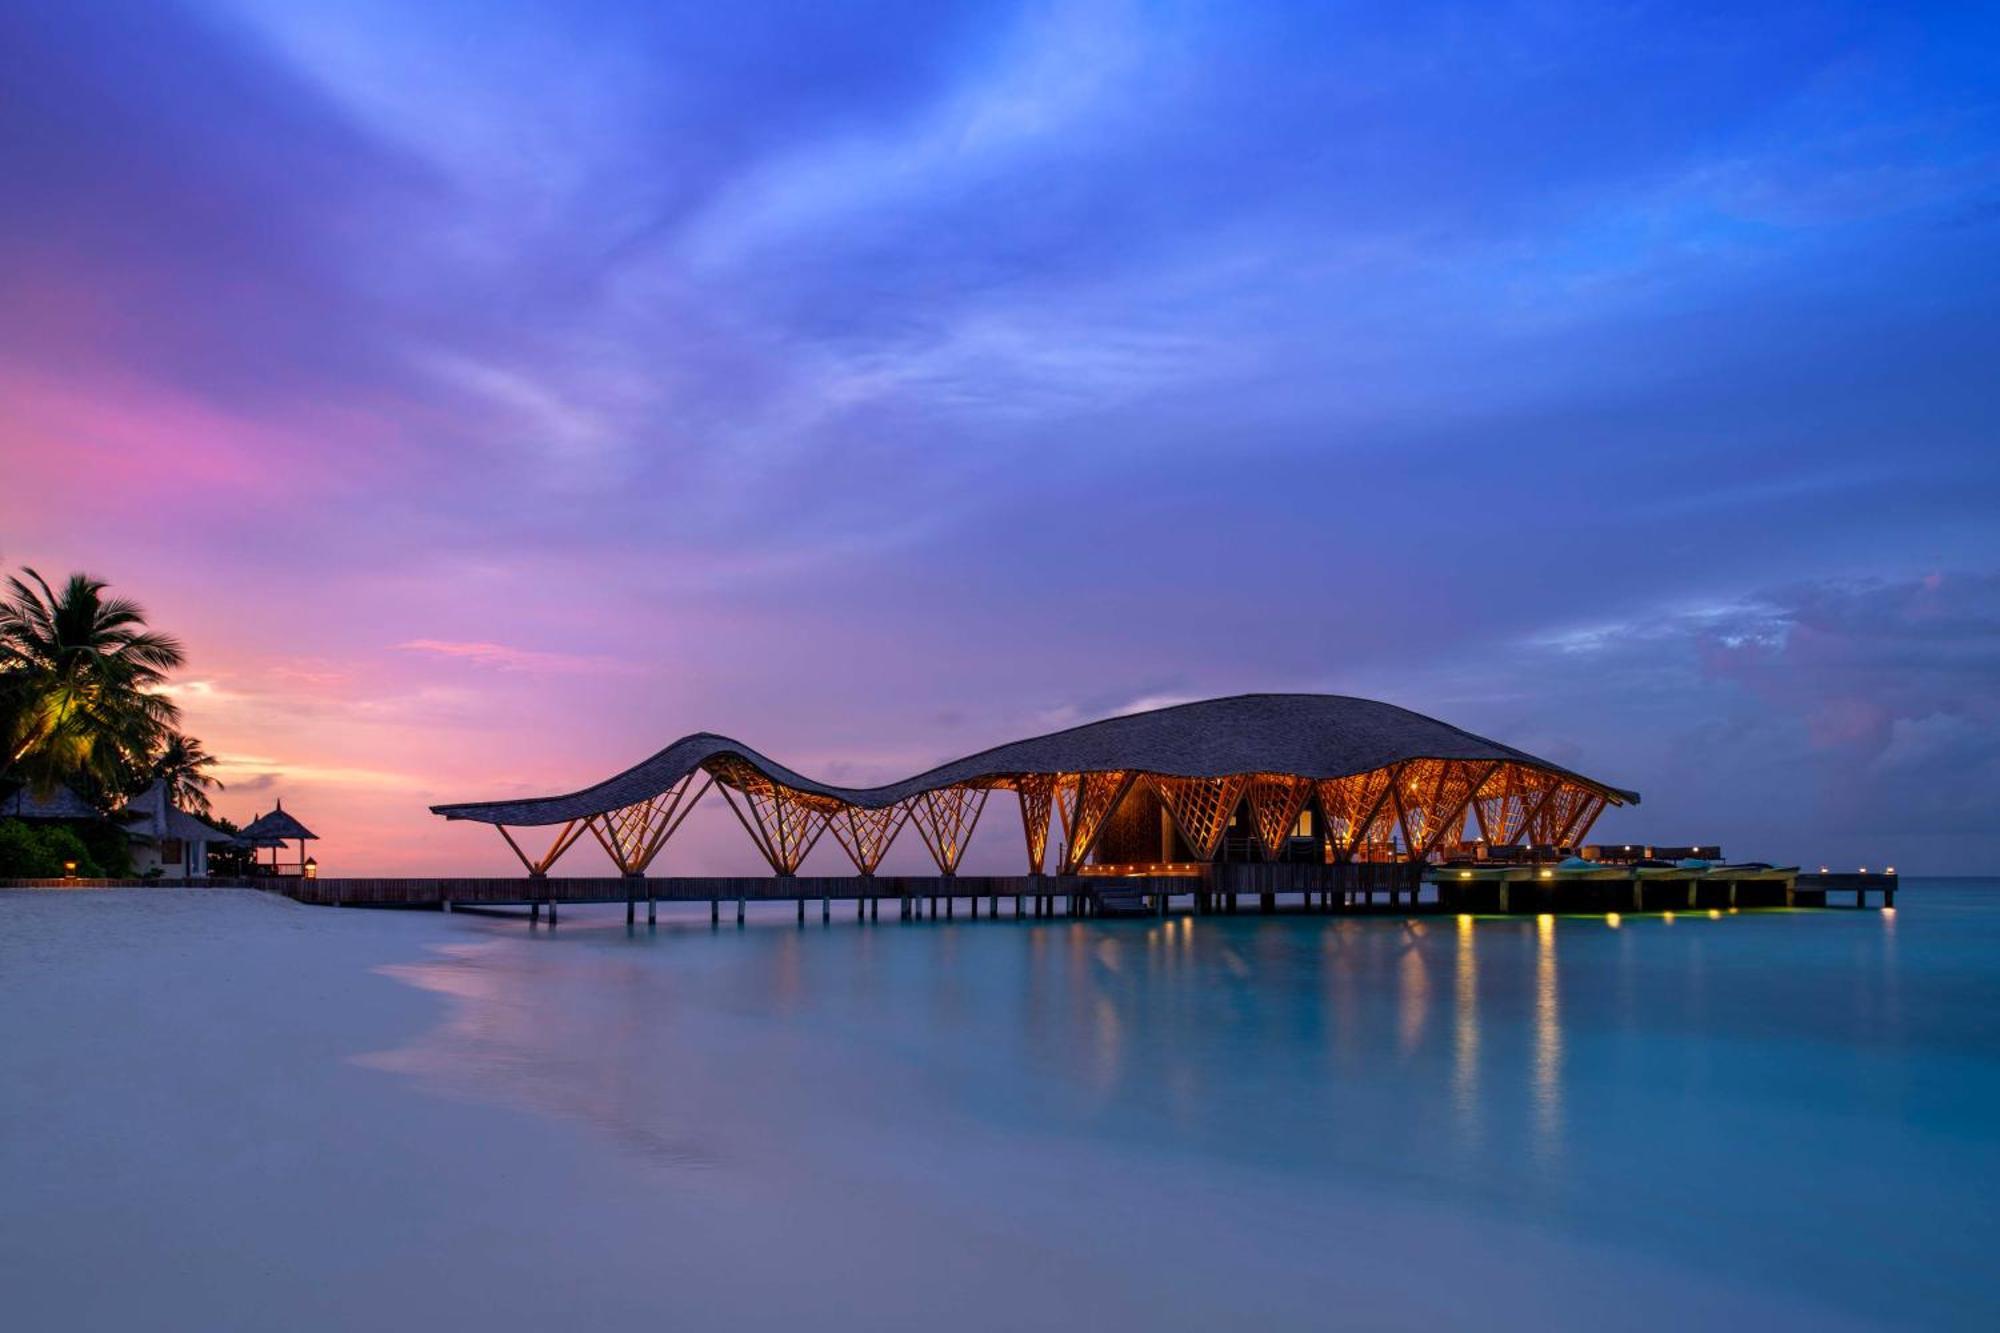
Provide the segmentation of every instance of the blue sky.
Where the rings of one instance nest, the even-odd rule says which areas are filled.
[[[1386,697],[1644,791],[1599,830],[1619,837],[1719,838],[1738,854],[1961,871],[2000,869],[2000,412],[1994,387],[2000,235],[2000,24],[1979,7],[1799,5],[768,5],[16,4],[0,18],[0,420],[0,560],[92,569],[144,601],[196,648],[185,702],[247,807],[281,790],[330,814],[353,864],[465,866],[491,852],[421,813],[424,803],[587,782],[689,729],[723,729],[827,778],[890,777],[1002,739],[1144,702],[1261,689],[1324,689]],[[718,833],[687,854],[719,866],[744,850]]]

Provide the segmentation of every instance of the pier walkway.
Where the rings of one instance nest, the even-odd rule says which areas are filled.
[[[1898,877],[1893,873],[1803,874],[1788,868],[1742,867],[1681,868],[1608,866],[1579,871],[1530,866],[1467,868],[1409,863],[1301,864],[1214,863],[1195,875],[879,876],[356,878],[259,877],[171,881],[3,880],[0,887],[190,886],[257,888],[323,906],[433,909],[518,907],[536,918],[569,905],[624,903],[630,921],[642,910],[654,921],[659,903],[706,903],[718,924],[727,912],[742,922],[749,904],[792,903],[800,923],[815,909],[823,922],[851,909],[856,919],[879,920],[886,902],[894,919],[1013,917],[1158,915],[1181,906],[1199,913],[1275,912],[1429,914],[1610,913],[1742,908],[1894,907]]]

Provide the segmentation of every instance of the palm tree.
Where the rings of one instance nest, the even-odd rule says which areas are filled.
[[[161,750],[179,717],[174,703],[156,690],[185,659],[177,639],[145,629],[144,611],[129,599],[104,597],[105,582],[73,573],[59,595],[33,568],[23,567],[25,578],[9,577],[7,594],[0,606],[0,778],[23,778],[44,789],[79,779],[106,796],[123,791],[148,756]]]
[[[223,784],[206,771],[217,762],[198,739],[175,732],[169,736],[151,768],[151,778],[165,782],[168,801],[177,807],[208,817],[211,813],[208,788],[223,789]]]

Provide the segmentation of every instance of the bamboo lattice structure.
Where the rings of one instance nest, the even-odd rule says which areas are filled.
[[[1241,775],[1218,778],[1180,778],[1150,775],[1149,782],[1162,801],[1180,835],[1201,861],[1213,860],[1223,834],[1242,799],[1249,779]]]
[[[713,779],[705,775],[699,787],[692,787],[695,776],[692,772],[673,787],[652,799],[592,817],[588,822],[589,828],[619,870],[626,875],[644,874],[667,841],[713,784]]]
[[[909,817],[909,806],[903,802],[892,806],[874,808],[846,805],[829,817],[829,827],[836,840],[862,875],[873,876],[890,846]]]
[[[585,830],[586,820],[576,819],[563,823],[549,849],[542,857],[530,860],[505,825],[496,825],[503,838],[531,875],[537,877],[545,876],[549,870],[582,835]]]
[[[909,804],[911,821],[916,825],[941,874],[950,876],[955,874],[990,792],[986,787],[954,786],[920,793]]]
[[[1249,779],[1247,793],[1260,845],[1267,858],[1277,859],[1298,824],[1300,816],[1314,794],[1314,784],[1311,780],[1287,775],[1263,773]]]
[[[1015,780],[1014,787],[1020,802],[1030,875],[1038,875],[1044,872],[1052,811],[1058,778],[1052,774],[1026,774]]]
[[[1064,834],[1060,874],[1072,874],[1087,860],[1109,816],[1132,788],[1137,774],[1116,770],[1063,775],[1058,787],[1057,804]]]
[[[1397,771],[1397,765],[1369,772],[1317,782],[1316,787],[1326,825],[1326,835],[1329,860],[1347,860],[1358,846],[1365,844],[1382,811]]]
[[[711,765],[727,804],[777,875],[795,876],[804,859],[827,829],[830,815],[840,808],[841,803],[776,782],[745,762],[739,760],[719,762]],[[732,787],[745,798],[741,805],[731,794]]]

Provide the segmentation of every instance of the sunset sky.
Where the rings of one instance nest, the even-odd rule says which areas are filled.
[[[329,874],[505,870],[513,863],[491,830],[436,820],[427,804],[583,786],[694,730],[723,731],[829,781],[889,780],[982,746],[1153,702],[1257,690],[1324,690],[1390,699],[1645,794],[1599,836],[1722,842],[1733,856],[1950,873],[2000,868],[2000,24],[1978,6],[1121,4],[464,4],[5,0],[0,6],[0,564],[104,576],[191,649],[176,691],[190,730],[225,758],[218,810],[241,820],[280,797],[324,838],[314,850]],[[700,813],[655,872],[752,869],[752,851],[718,804]],[[997,797],[967,869],[1018,865],[1019,822]],[[829,840],[807,869],[844,865]]]

